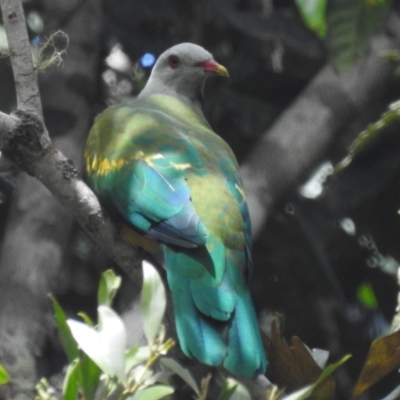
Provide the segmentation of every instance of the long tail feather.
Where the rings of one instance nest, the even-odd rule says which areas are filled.
[[[266,368],[266,360],[263,349],[257,320],[252,303],[252,299],[248,290],[242,296],[237,298],[235,310],[232,319],[228,334],[228,350],[227,355],[224,360],[224,367],[233,374],[246,377],[251,379],[264,372]]]

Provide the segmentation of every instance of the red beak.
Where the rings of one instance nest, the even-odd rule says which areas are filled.
[[[229,77],[229,74],[226,68],[220,64],[213,60],[209,60],[200,64],[204,71],[211,74],[225,77]]]

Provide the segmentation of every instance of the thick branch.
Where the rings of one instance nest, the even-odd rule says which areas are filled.
[[[398,43],[387,35],[381,35],[375,39],[371,54],[367,61],[356,66],[346,73],[338,73],[331,65],[327,65],[314,79],[307,88],[291,106],[282,114],[269,131],[264,134],[256,148],[243,165],[241,170],[253,224],[253,235],[259,234],[274,204],[300,181],[307,172],[321,161],[334,140],[338,140],[343,129],[348,123],[376,100],[388,87],[394,75],[394,65],[380,56],[381,51],[398,47]],[[397,27],[399,19],[394,13],[393,25]],[[400,33],[398,27],[393,38],[400,40]]]
[[[99,246],[103,248],[112,259],[125,270],[127,274],[137,282],[141,279],[140,270],[137,266],[138,262],[138,251],[119,237],[119,229],[103,211],[97,198],[80,177],[72,162],[53,146],[49,140],[43,139],[45,130],[37,114],[17,111],[18,122],[13,130],[8,133],[4,143],[3,153],[14,161],[19,167],[40,180],[53,195],[76,219],[85,230],[95,241]],[[0,114],[0,126],[2,117]]]
[[[10,56],[13,71],[17,97],[17,104],[19,109],[26,111],[34,111],[42,116],[42,108],[36,74],[32,59],[29,39],[26,27],[24,12],[21,1],[11,0],[1,0],[1,9],[6,30],[10,52]]]
[[[96,197],[82,180],[72,163],[61,152],[54,148],[49,138],[47,131],[42,122],[42,109],[36,75],[32,59],[21,1],[13,0],[1,0],[1,7],[10,50],[10,57],[15,81],[19,111],[15,114],[16,118],[0,112],[0,138],[6,136],[5,145],[2,151],[2,155],[10,159],[23,169],[41,181],[60,202],[76,219],[102,249],[136,281],[140,280],[139,269],[135,268],[138,261],[138,251],[119,237],[118,228],[103,211]]]

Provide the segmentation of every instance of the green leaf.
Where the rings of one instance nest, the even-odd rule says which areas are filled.
[[[76,360],[70,364],[67,369],[66,375],[64,380],[63,387],[62,400],[76,400],[78,392],[79,381],[80,367],[79,360]]]
[[[237,386],[229,399],[230,400],[251,400],[251,396],[248,391],[246,387],[241,383],[231,378],[228,378],[228,381],[234,381],[231,383]]]
[[[169,369],[179,376],[182,379],[190,386],[197,395],[199,395],[200,391],[198,386],[196,382],[193,377],[188,370],[183,367],[177,362],[174,360],[170,358],[163,358],[159,361],[163,366]]]
[[[98,306],[99,324],[98,330],[88,326],[84,323],[73,320],[68,320],[67,323],[71,330],[73,336],[79,345],[86,354],[109,376],[118,378],[119,382],[124,382],[125,378],[125,358],[126,336],[125,328],[121,319],[112,309],[106,306]]]
[[[164,385],[157,385],[151,387],[145,388],[139,391],[134,395],[128,398],[130,400],[155,400],[162,399],[162,398],[171,394],[174,392],[174,388]]]
[[[166,298],[165,289],[161,279],[157,271],[150,263],[143,261],[142,265],[143,271],[143,286],[140,305],[141,309],[141,315],[143,323],[144,332],[150,346],[154,343],[154,339],[159,331],[162,319],[164,315],[166,306]]]
[[[314,389],[314,385],[309,385],[289,395],[281,399],[284,400],[302,400],[306,399],[311,396],[312,393]]]
[[[80,357],[80,386],[84,395],[83,398],[86,400],[94,400],[99,386],[101,374],[102,372],[98,365],[87,355],[83,352]]]
[[[88,313],[83,312],[79,312],[77,315],[81,318],[82,318],[85,323],[89,326],[94,327],[95,325],[93,321],[87,314]]]
[[[126,373],[130,372],[134,366],[135,366],[146,361],[150,358],[151,352],[149,347],[147,346],[139,347],[135,345],[125,352],[125,369]]]
[[[348,166],[359,151],[374,138],[386,128],[396,121],[400,120],[400,101],[397,101],[390,104],[388,111],[382,114],[379,120],[369,125],[365,131],[361,132],[351,145],[348,150],[348,154],[335,168],[336,171],[340,171]]]
[[[326,19],[326,14],[327,0],[295,0],[297,6],[306,25],[316,33],[319,37],[324,38],[326,35],[327,28]]]
[[[0,385],[2,385],[8,383],[10,380],[8,373],[4,367],[0,364]]]
[[[121,285],[121,277],[117,276],[113,270],[110,269],[102,273],[100,280],[97,299],[99,305],[111,306],[113,300],[117,292]]]
[[[343,70],[352,66],[357,59],[365,56],[368,50],[371,38],[379,26],[382,26],[388,11],[390,0],[332,0],[328,1],[327,14],[328,32],[327,41],[336,68]]]
[[[251,400],[251,397],[244,385],[232,378],[228,378],[225,383],[223,388],[217,400]]]
[[[65,314],[63,310],[55,298],[51,294],[49,299],[51,299],[56,323],[61,341],[69,362],[72,363],[79,355],[78,345],[73,337],[70,329],[67,323],[67,319]]]
[[[357,289],[357,298],[367,307],[371,309],[375,309],[378,307],[378,303],[373,289],[370,283],[363,282]]]

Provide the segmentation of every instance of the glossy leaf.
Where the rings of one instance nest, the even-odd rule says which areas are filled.
[[[110,269],[102,273],[100,280],[97,299],[99,305],[111,306],[113,300],[121,284],[121,277],[116,275],[113,270]]]
[[[62,400],[76,400],[78,392],[79,382],[80,367],[79,360],[76,360],[68,366],[66,374],[63,385]]]
[[[88,326],[84,323],[72,320],[68,320],[68,324],[71,330],[73,336],[81,348],[107,375],[117,377],[120,383],[124,381],[125,373],[125,358],[126,336],[125,328],[121,319],[112,309],[106,306],[98,306],[99,320],[99,326],[98,330]]]
[[[169,369],[176,374],[190,386],[197,395],[200,393],[199,387],[193,377],[188,370],[183,367],[177,362],[174,360],[170,358],[163,358],[159,361],[163,366]]]
[[[84,395],[84,400],[94,400],[99,386],[101,374],[102,372],[99,366],[87,355],[84,352],[80,357],[80,386]]]
[[[143,286],[140,305],[141,309],[141,315],[143,322],[144,333],[150,346],[154,343],[155,338],[160,328],[161,322],[165,312],[166,304],[166,298],[165,289],[160,276],[155,268],[149,263],[144,260],[142,264],[143,270]]]
[[[361,394],[386,375],[400,365],[400,330],[390,335],[377,339],[372,342],[367,358],[353,392],[352,399],[356,398]]]
[[[141,390],[134,395],[128,398],[130,400],[156,400],[161,399],[173,393],[174,392],[174,388],[164,385],[158,385],[146,388],[145,388]]]
[[[58,330],[59,336],[61,340],[64,350],[70,363],[72,363],[79,355],[79,351],[77,343],[74,338],[68,325],[66,316],[63,310],[57,301],[54,297],[50,295],[50,299],[51,299],[56,323]]]
[[[8,383],[10,380],[8,373],[4,367],[0,364],[0,385],[2,385]]]
[[[322,38],[326,36],[327,27],[326,20],[326,14],[327,0],[295,0],[297,6],[304,21],[307,26],[315,32],[318,36]]]

